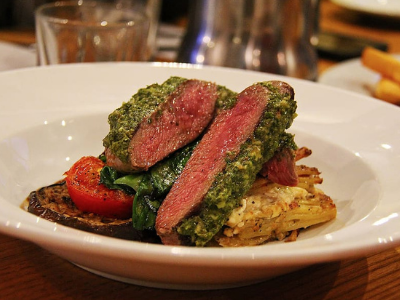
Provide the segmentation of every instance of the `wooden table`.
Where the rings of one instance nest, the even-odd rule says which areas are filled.
[[[0,299],[161,299],[308,299],[400,299],[400,247],[356,259],[317,265],[261,283],[246,287],[223,290],[207,291],[179,291],[155,289],[131,285],[106,279],[87,272],[31,243],[0,234]],[[323,1],[321,8],[321,28],[338,32],[376,39],[385,42],[389,45],[389,52],[400,52],[400,23],[374,23],[373,19],[353,14],[327,1]],[[9,29],[11,30],[0,30],[0,40],[14,42],[27,45],[35,41],[32,30]],[[319,71],[321,72],[338,62],[322,59],[319,63]]]

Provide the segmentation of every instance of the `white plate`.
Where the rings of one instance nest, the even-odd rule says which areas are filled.
[[[370,96],[372,96],[376,86],[382,76],[378,73],[373,71],[362,65],[360,58],[355,58],[340,63],[328,69],[319,76],[318,81],[320,83],[340,88],[359,93]],[[400,60],[400,55],[394,55],[394,57]]]
[[[0,42],[0,71],[5,71],[15,69],[30,67],[36,66],[37,59],[36,58],[35,50],[9,43],[4,42]]]
[[[336,4],[357,12],[365,13],[379,16],[390,17],[400,17],[400,1],[396,0],[330,0]]]
[[[262,73],[214,67],[199,67],[182,64],[106,63],[56,66],[26,69],[0,73],[1,114],[0,151],[0,232],[33,242],[54,253],[92,272],[121,281],[155,287],[191,289],[222,288],[250,284],[299,269],[312,264],[358,257],[400,245],[400,180],[398,173],[400,166],[400,108],[359,95],[301,80]],[[295,88],[299,115],[292,128],[299,146],[305,145],[313,149],[313,155],[303,162],[321,169],[324,180],[322,188],[336,201],[338,209],[337,220],[303,231],[297,241],[292,243],[276,242],[256,247],[230,248],[201,248],[155,245],[109,238],[76,230],[49,222],[22,210],[20,205],[30,191],[58,180],[74,161],[84,155],[98,155],[102,149],[102,139],[108,131],[107,115],[140,88],[152,83],[163,81],[172,75],[210,80],[238,91],[258,81],[277,79],[286,81]]]

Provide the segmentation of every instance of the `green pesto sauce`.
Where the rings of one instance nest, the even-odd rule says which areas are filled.
[[[170,77],[170,78],[160,85],[161,84],[153,84],[141,89],[126,102],[109,115],[108,120],[110,126],[110,130],[108,134],[103,140],[103,146],[110,149],[112,153],[118,157],[122,162],[127,163],[129,160],[129,153],[128,148],[130,141],[142,120],[153,113],[161,103],[165,102],[170,94],[181,84],[187,80],[187,79],[179,77]]]
[[[272,157],[275,151],[284,144],[287,144],[294,148],[296,147],[292,136],[284,131],[292,124],[297,106],[296,102],[287,95],[280,94],[278,90],[268,82],[257,83],[266,86],[270,91],[270,98],[265,111],[252,137],[247,140],[241,147],[239,154],[235,158],[227,157],[227,165],[224,171],[218,174],[211,187],[204,198],[200,214],[186,219],[178,228],[178,233],[190,237],[192,243],[198,246],[204,246],[222,228],[231,212],[240,205],[240,201],[253,184],[256,178],[256,174],[261,170],[263,164]]]
[[[233,107],[236,104],[237,100],[237,93],[232,91],[228,89],[224,86],[217,86],[218,98],[216,102],[216,105],[217,113],[220,111],[229,109]]]

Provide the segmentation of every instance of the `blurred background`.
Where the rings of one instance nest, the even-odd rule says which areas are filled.
[[[396,0],[381,1],[377,0],[359,1],[351,0],[151,0],[158,3],[156,45],[151,61],[184,62],[240,68],[285,75],[320,82],[374,96],[375,85],[381,76],[361,66],[360,58],[365,47],[373,47],[388,53],[395,57],[400,53],[400,1]],[[53,1],[45,0],[0,0],[0,44],[0,70],[28,66],[33,62],[23,63],[22,58],[10,59],[13,53],[6,54],[4,47],[17,46],[21,49],[35,51],[35,24],[34,11],[39,5]],[[122,2],[140,2],[146,0],[114,0]]]
[[[46,3],[57,2],[54,0],[0,0],[0,26],[3,28],[9,27],[30,28],[34,27],[34,10],[39,6]],[[181,22],[184,22],[188,12],[190,0],[161,0],[161,5],[160,20],[164,22],[177,24]],[[107,0],[96,0],[102,2],[107,2]]]

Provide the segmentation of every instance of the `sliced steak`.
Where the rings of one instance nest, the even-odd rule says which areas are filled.
[[[296,161],[309,156],[313,153],[311,150],[305,147],[302,147],[295,150],[291,150],[293,149],[288,147],[284,147],[279,149],[271,159],[264,164],[262,169],[259,174],[262,176],[266,177],[273,182],[283,185],[290,186],[296,186],[299,181],[296,165]]]
[[[287,148],[283,148],[278,151],[275,154],[269,161],[264,164],[260,174],[275,183],[287,186],[296,186],[298,183],[298,176],[296,171],[295,162],[295,153],[293,149]]]
[[[161,160],[169,154],[191,142],[200,135],[212,119],[216,100],[218,95],[216,85],[196,80],[188,80],[177,88],[167,101],[160,105],[156,112],[149,117],[144,119],[136,133],[131,140],[129,147],[130,151],[131,163],[133,167],[146,170],[157,162]]]
[[[218,174],[223,171],[227,164],[227,160],[234,157],[238,154],[243,143],[253,135],[256,127],[260,120],[267,106],[269,97],[269,90],[260,85],[253,85],[239,94],[236,104],[233,108],[223,112],[217,116],[193,153],[186,166],[159,209],[156,221],[156,229],[157,233],[161,238],[163,243],[172,245],[181,244],[181,241],[176,229],[183,219],[187,218],[198,212],[202,204],[203,199],[209,190]]]
[[[173,152],[189,143],[198,137],[208,125],[214,115],[215,104],[218,98],[217,85],[212,83],[198,80],[185,80],[178,77],[178,83],[170,79],[172,83],[167,82],[161,85],[154,85],[147,89],[140,90],[136,97],[132,98],[131,103],[125,104],[123,108],[110,115],[110,134],[105,138],[104,142],[106,149],[107,164],[121,171],[136,171],[147,170],[157,162],[161,160]],[[129,122],[129,116],[136,120]],[[149,98],[150,105],[145,101]],[[123,130],[124,134],[118,132]]]

